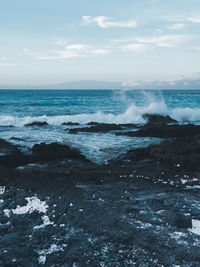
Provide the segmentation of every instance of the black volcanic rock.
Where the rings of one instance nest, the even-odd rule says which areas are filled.
[[[5,127],[11,128],[15,127],[12,125],[0,125],[0,127],[4,128],[2,127],[6,128]]]
[[[72,129],[65,129],[69,131],[69,133],[75,134],[79,132],[96,132],[94,133],[101,132],[105,132],[103,133],[108,132],[114,130],[121,130],[123,129],[120,125],[114,124],[101,123],[97,124],[93,126],[89,127],[85,127]]]
[[[32,157],[34,161],[41,162],[49,161],[54,160],[58,160],[66,158],[69,159],[73,159],[77,160],[86,161],[86,158],[81,154],[79,150],[74,148],[70,148],[69,146],[61,144],[55,142],[48,144],[42,143],[34,145],[32,149]]]
[[[99,124],[98,122],[92,122],[94,121],[87,123],[87,125],[93,126]]]
[[[66,122],[68,123],[65,122],[63,123],[62,124],[62,125],[67,126],[76,126],[81,125],[77,122]]]
[[[146,126],[160,124],[175,123],[177,123],[177,121],[173,119],[169,116],[167,116],[169,115],[165,116],[158,114],[145,114],[144,113],[143,118],[149,121],[147,122]]]
[[[114,124],[110,123],[112,124],[106,123],[91,122],[90,122],[86,124],[91,126],[102,125],[116,125],[121,127],[130,128],[139,128],[140,126],[140,125],[132,123],[126,123]]]
[[[145,126],[140,129],[136,131],[122,132],[116,133],[116,135],[126,135],[132,137],[152,137],[163,138],[178,137],[191,136],[195,135],[200,134],[200,126],[198,125],[189,124],[185,125],[164,125],[164,124],[161,126]]]
[[[13,136],[13,137],[10,138],[10,140],[19,141],[25,141],[25,139]]]
[[[0,139],[0,152],[2,153],[0,156],[0,166],[6,166],[15,167],[26,162],[26,157],[18,148],[18,147],[2,139]]]
[[[5,140],[0,138],[0,148],[7,147],[9,147],[13,145],[11,144]]]
[[[150,159],[156,162],[161,162],[167,164],[170,168],[183,170],[196,171],[200,171],[200,164],[199,166],[200,158],[200,134],[191,138],[190,136],[186,137],[169,140],[167,140],[157,145],[150,145],[149,147],[145,148],[134,149],[127,152],[125,158],[133,160],[136,162],[140,162],[144,160]]]
[[[120,124],[118,125],[126,128],[135,128],[133,129],[138,128],[139,128],[142,126],[138,124],[128,123],[123,123],[125,124]]]
[[[48,124],[48,123],[44,121],[45,122],[41,122],[35,121],[34,122],[23,125],[26,127],[32,127],[37,126],[38,127],[47,126]]]
[[[190,215],[188,214],[183,214],[179,212],[174,211],[172,210],[173,211],[168,211],[168,215],[167,218],[168,222],[170,225],[175,226],[179,228],[191,228],[192,226],[192,219]]]

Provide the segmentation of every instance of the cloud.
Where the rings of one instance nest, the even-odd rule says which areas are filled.
[[[81,44],[71,44],[63,47],[62,49],[49,51],[48,53],[34,52],[30,51],[26,49],[25,52],[28,55],[34,56],[38,59],[44,60],[47,59],[55,59],[59,60],[73,58],[80,58],[89,57],[97,55],[104,55],[109,53],[111,51],[107,48],[101,48],[95,47],[91,45]]]
[[[4,57],[0,57],[0,66],[3,67],[8,67],[12,65],[13,64],[11,64],[7,62],[9,59],[10,58]]]
[[[135,20],[125,21],[113,21],[112,18],[104,16],[99,16],[95,17],[89,16],[82,16],[83,24],[87,25],[95,23],[101,28],[119,27],[126,28],[133,28],[137,27],[137,24]]]
[[[131,50],[134,51],[143,51],[149,49],[147,48],[160,47],[169,47],[169,48],[178,46],[179,45],[192,38],[192,36],[186,35],[176,34],[178,35],[168,35],[150,36],[132,37],[121,39],[111,40],[115,44],[125,44],[119,48],[125,51]]]
[[[68,44],[69,42],[69,40],[65,39],[57,39],[59,40],[55,40],[53,43],[56,45],[63,46]]]
[[[1,63],[0,61],[0,66],[3,67],[8,67],[12,65],[13,64],[7,63]]]
[[[176,30],[181,29],[185,27],[185,24],[181,23],[177,23],[173,24],[167,27],[168,29],[172,30]]]
[[[9,59],[6,57],[0,57],[0,61],[7,61]]]
[[[128,44],[120,47],[120,49],[126,52],[126,51],[130,51],[141,52],[149,48],[147,45],[138,43],[134,43],[132,44]]]
[[[136,41],[139,43],[148,44],[152,44],[158,47],[173,47],[178,45],[189,39],[189,36],[185,35],[160,35],[162,36],[150,37],[136,37]]]
[[[188,18],[188,21],[195,23],[200,23],[200,18],[194,18],[196,17],[192,18]]]

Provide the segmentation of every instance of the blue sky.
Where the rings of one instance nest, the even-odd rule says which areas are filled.
[[[122,82],[126,84],[136,84],[142,81],[168,81],[172,83],[177,80],[186,79],[200,79],[200,0],[175,0],[171,1],[161,0],[100,0],[0,0],[0,84],[47,84],[83,80],[98,80]]]

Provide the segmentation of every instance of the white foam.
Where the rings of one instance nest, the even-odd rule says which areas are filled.
[[[178,108],[176,109],[175,109],[171,111],[170,112],[171,117],[172,117],[178,121],[182,122],[186,121],[190,122],[189,121],[193,122],[196,121],[200,121],[200,108]]]
[[[49,124],[54,125],[59,125],[65,122],[71,121],[76,122],[83,124],[93,121],[97,122],[114,123],[141,123],[146,122],[142,116],[146,113],[152,113],[152,114],[156,113],[163,114],[163,115],[169,113],[166,105],[163,100],[162,102],[153,102],[145,106],[139,106],[132,104],[127,108],[125,112],[117,115],[112,113],[105,113],[101,111],[94,113],[87,114],[67,115],[54,116],[50,116],[42,115],[44,116],[33,117],[29,116],[20,118],[20,117],[7,116],[5,115],[0,116],[0,125],[13,125],[21,128],[25,124],[30,123],[34,121],[45,121]]]
[[[94,113],[71,115],[45,116],[47,115],[35,117],[28,116],[24,117],[16,117],[8,115],[0,115],[0,125],[13,125],[18,127],[22,127],[26,124],[30,123],[34,121],[41,121],[39,122],[45,121],[49,124],[54,125],[60,125],[64,122],[78,122],[82,124],[85,124],[92,121],[98,122],[111,123],[144,123],[145,121],[143,115],[147,113],[152,114],[170,115],[173,118],[181,122],[188,121],[200,121],[200,108],[183,108],[169,109],[163,100],[159,102],[152,98],[148,99],[148,103],[146,105],[140,106],[133,103],[121,114],[105,113],[101,111]]]

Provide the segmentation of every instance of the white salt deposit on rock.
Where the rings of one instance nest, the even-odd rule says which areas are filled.
[[[192,228],[188,230],[191,232],[195,234],[200,235],[200,220],[194,220],[193,218],[192,223]]]
[[[46,212],[48,208],[48,204],[47,206],[46,201],[42,201],[38,198],[35,196],[31,197],[27,197],[26,199],[28,202],[26,206],[20,206],[18,205],[16,209],[12,209],[12,212],[15,214],[24,214],[28,212],[29,213],[33,213],[31,212],[37,211],[41,213],[46,213]]]
[[[0,195],[5,193],[5,186],[0,186]]]

